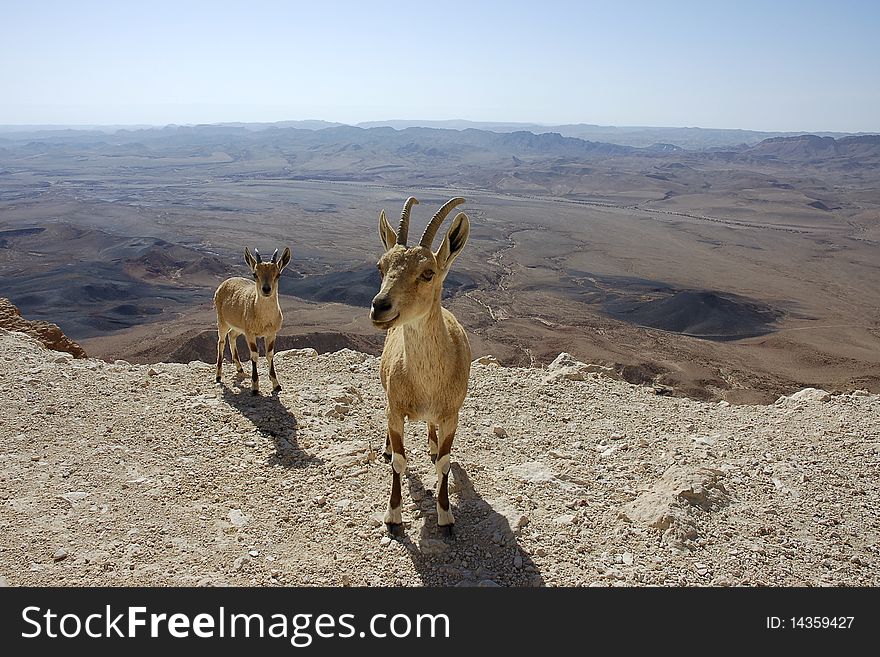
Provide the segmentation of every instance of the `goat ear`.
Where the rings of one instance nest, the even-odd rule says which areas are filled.
[[[278,263],[279,272],[283,270],[289,263],[292,255],[289,247],[286,247]]]
[[[379,223],[379,232],[380,238],[386,250],[390,250],[396,243],[396,233],[387,220],[384,209],[380,212]]]
[[[244,252],[245,261],[253,272],[254,268],[255,270],[256,265],[256,261],[254,257],[251,253],[249,247],[245,247]]]
[[[435,254],[439,268],[445,272],[449,269],[452,263],[460,253],[467,241],[470,229],[469,219],[465,213],[459,213],[454,219],[442,243],[440,248]]]

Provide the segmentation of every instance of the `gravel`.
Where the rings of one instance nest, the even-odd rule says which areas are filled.
[[[811,391],[764,406],[727,406],[662,396],[563,358],[554,377],[544,370],[475,363],[453,450],[450,496],[457,523],[451,540],[438,531],[433,490],[436,478],[422,422],[407,424],[408,471],[403,480],[403,529],[390,539],[381,520],[390,493],[391,469],[383,460],[384,402],[376,358],[348,350],[320,355],[305,349],[275,354],[283,392],[251,398],[248,378],[237,378],[227,363],[222,387],[214,384],[213,366],[207,363],[134,365],[62,357],[23,335],[0,330],[0,582],[12,585],[491,586],[880,586],[880,453],[880,398],[867,393],[835,394]]]

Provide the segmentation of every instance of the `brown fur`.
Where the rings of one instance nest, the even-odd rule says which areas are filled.
[[[440,248],[436,253],[423,246],[408,247],[396,243],[396,235],[388,224],[383,212],[380,219],[380,236],[387,250],[378,263],[383,278],[381,290],[374,299],[371,316],[375,325],[387,331],[381,362],[381,380],[387,396],[388,437],[386,444],[393,462],[393,487],[385,522],[392,526],[400,523],[400,500],[396,483],[405,469],[406,461],[402,438],[404,419],[427,421],[429,425],[429,451],[437,455],[438,492],[443,502],[438,497],[438,521],[441,526],[451,526],[454,522],[449,506],[447,491],[450,452],[457,425],[459,410],[466,396],[471,360],[471,352],[466,333],[454,316],[440,305],[442,286],[451,265],[465,244],[469,233],[469,221],[464,213],[457,214]]]
[[[287,247],[279,262],[258,262],[245,248],[245,260],[252,270],[253,280],[237,277],[228,279],[222,282],[215,293],[214,300],[217,315],[218,337],[216,382],[221,381],[224,348],[228,336],[233,361],[239,373],[244,373],[237,353],[236,340],[239,335],[244,334],[248,343],[252,365],[252,393],[257,394],[259,390],[257,367],[258,352],[257,347],[257,337],[263,337],[266,345],[266,355],[274,393],[281,390],[274,368],[274,347],[276,335],[282,324],[283,317],[278,300],[278,281],[283,270],[290,260],[290,251]],[[264,294],[265,288],[270,290],[268,295]]]

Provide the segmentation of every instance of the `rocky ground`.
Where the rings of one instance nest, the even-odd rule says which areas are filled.
[[[251,397],[249,379],[237,379],[228,364],[222,386],[214,385],[213,367],[204,363],[137,365],[71,358],[21,334],[0,330],[0,581],[12,585],[269,585],[698,586],[880,585],[880,397],[863,392],[830,396],[810,389],[766,406],[735,406],[659,396],[653,389],[617,381],[563,356],[550,368],[505,368],[476,362],[453,453],[452,501],[457,520],[455,539],[445,541],[437,530],[432,490],[436,479],[427,453],[424,424],[407,425],[410,470],[404,492],[404,534],[390,541],[380,520],[390,491],[390,466],[376,456],[383,440],[384,404],[376,358],[348,350],[318,356],[311,349],[278,353],[276,364],[284,391],[270,397],[264,360],[260,363],[264,395]]]
[[[67,337],[56,324],[48,322],[23,318],[20,311],[8,298],[0,297],[0,328],[10,331],[15,331],[25,333],[36,339],[47,347],[53,350],[69,353],[77,358],[83,358],[87,355],[83,348],[76,342]]]

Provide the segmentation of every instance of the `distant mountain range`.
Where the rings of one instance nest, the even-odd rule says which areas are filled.
[[[400,129],[411,127],[429,127],[459,130],[476,129],[497,132],[527,131],[536,134],[557,133],[563,136],[635,147],[647,147],[660,143],[667,143],[691,150],[756,144],[765,139],[775,137],[795,136],[804,133],[792,132],[766,132],[732,129],[715,129],[691,127],[607,126],[588,124],[543,125],[532,123],[510,123],[476,122],[461,120],[437,121],[417,121],[393,120],[389,121],[359,123],[358,127],[376,127],[385,126]],[[854,133],[820,132],[815,134],[819,136],[843,137]]]
[[[286,130],[302,130],[317,131],[344,128],[390,128],[396,131],[406,131],[412,129],[431,129],[462,132],[486,132],[500,134],[556,135],[560,137],[637,148],[663,147],[667,149],[675,147],[688,150],[730,149],[752,146],[769,139],[796,137],[806,133],[790,132],[764,132],[747,130],[686,127],[659,127],[637,126],[624,127],[583,124],[545,125],[532,123],[478,122],[462,120],[397,120],[364,122],[354,125],[316,120],[299,120],[268,123],[227,122],[223,123],[179,126],[60,126],[40,125],[28,126],[0,125],[0,138],[22,139],[26,138],[43,139],[49,133],[81,136],[86,132],[96,137],[112,134],[152,131],[177,131],[197,128],[204,134],[208,131],[229,131],[245,133]],[[816,132],[807,134],[822,138],[841,138],[851,136],[864,136],[865,133]]]
[[[722,148],[685,149],[669,140],[639,147],[562,135],[556,132],[535,133],[530,131],[499,132],[472,128],[458,129],[423,127],[396,128],[388,126],[364,127],[337,125],[319,128],[311,122],[309,128],[275,124],[214,124],[138,129],[118,129],[112,132],[68,129],[0,132],[0,149],[13,149],[19,152],[96,153],[108,151],[147,156],[187,149],[192,153],[230,152],[241,154],[234,157],[250,157],[256,152],[281,154],[308,178],[354,171],[366,179],[418,162],[425,166],[475,167],[487,171],[531,161],[553,160],[574,162],[619,157],[676,158],[749,162],[773,160],[794,164],[833,162],[841,166],[880,165],[880,135],[855,135],[836,138],[811,134],[768,138],[752,145],[743,144]],[[310,167],[302,168],[307,161],[313,162]]]

